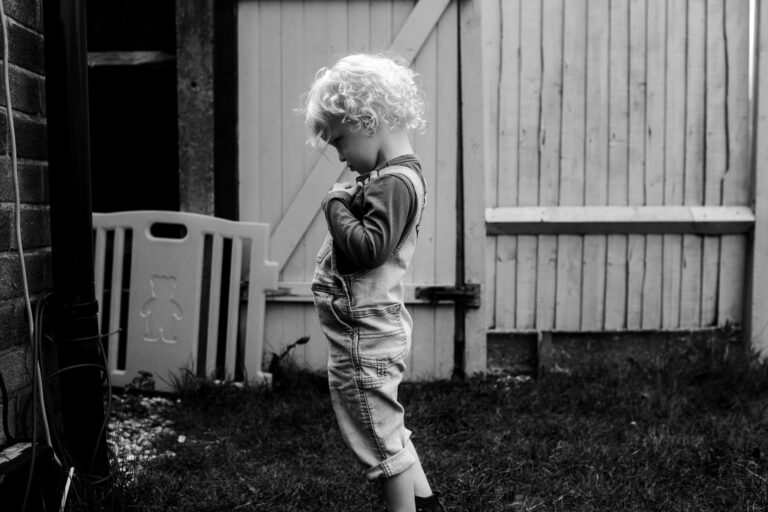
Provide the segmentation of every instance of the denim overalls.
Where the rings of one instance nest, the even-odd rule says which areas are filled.
[[[418,228],[426,201],[426,195],[422,179],[418,172],[406,167],[394,166],[373,172],[369,182],[387,174],[398,174],[411,182],[417,198],[417,209],[393,253],[382,265],[373,269],[342,275],[337,272],[332,237],[328,234],[318,254],[315,272],[311,287],[321,326],[329,342],[328,370],[330,393],[339,426],[345,441],[366,469],[367,479],[387,478],[405,471],[415,462],[409,431],[404,425],[404,409],[397,399],[397,390],[406,366],[404,361],[411,347],[412,320],[403,303],[403,279],[415,250]]]

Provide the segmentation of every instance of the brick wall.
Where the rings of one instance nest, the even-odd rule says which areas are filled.
[[[47,148],[44,89],[44,42],[42,34],[42,13],[41,0],[5,0],[4,5],[9,21],[10,80],[17,148],[21,207],[21,230],[28,281],[33,302],[45,291],[52,288],[47,162]],[[0,80],[0,198],[0,371],[9,393],[9,422],[12,435],[21,437],[19,414],[31,390],[31,352],[23,294],[21,269],[16,241],[14,192],[10,152],[10,134],[2,80]],[[0,428],[0,446],[6,443],[5,435]]]

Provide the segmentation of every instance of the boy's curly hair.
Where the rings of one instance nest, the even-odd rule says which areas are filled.
[[[351,122],[353,130],[365,130],[373,134],[383,122],[395,129],[400,128],[422,130],[425,125],[425,103],[418,82],[419,76],[397,57],[378,54],[354,54],[342,58],[330,68],[324,67],[316,73],[314,81],[305,97],[304,109],[305,124],[314,136],[310,140],[327,137],[329,120],[335,116],[344,123]]]

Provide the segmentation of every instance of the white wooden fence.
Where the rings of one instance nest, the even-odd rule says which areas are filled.
[[[768,129],[768,80],[757,80],[754,100],[750,98],[750,53],[757,55],[758,69],[767,67],[766,52],[752,52],[749,0],[408,0],[301,2],[290,0],[240,0],[238,12],[239,60],[241,219],[271,223],[273,258],[281,264],[281,291],[268,305],[265,341],[276,349],[308,333],[315,339],[298,358],[300,363],[316,369],[325,365],[325,351],[307,290],[316,251],[326,227],[317,213],[318,200],[340,173],[335,163],[306,149],[301,119],[293,113],[315,70],[350,52],[396,49],[405,53],[422,76],[430,107],[429,131],[413,139],[426,171],[431,202],[408,288],[413,292],[417,286],[454,284],[462,269],[466,282],[483,282],[483,307],[466,315],[468,368],[483,370],[485,359],[484,332],[696,329],[733,323],[746,327],[756,349],[768,351],[768,332],[762,312],[768,309],[768,240],[763,232],[768,218],[763,162],[768,162],[767,144],[754,144]],[[411,376],[446,376],[453,364],[454,307],[445,304],[431,305],[410,295],[417,326]],[[759,50],[768,45],[768,8],[758,9]],[[464,233],[465,267],[457,268],[456,232]],[[456,205],[461,205],[465,226],[457,225]],[[477,210],[486,213],[477,229]],[[484,186],[484,201],[475,192]],[[463,189],[455,186],[463,173]]]

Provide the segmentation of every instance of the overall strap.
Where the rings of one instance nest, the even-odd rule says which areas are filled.
[[[395,174],[403,177],[410,181],[416,194],[417,202],[417,207],[416,212],[407,227],[396,249],[397,251],[413,229],[416,229],[417,233],[426,204],[427,200],[426,192],[423,179],[420,173],[408,167],[402,166],[392,166],[378,171],[378,177],[385,175]]]

